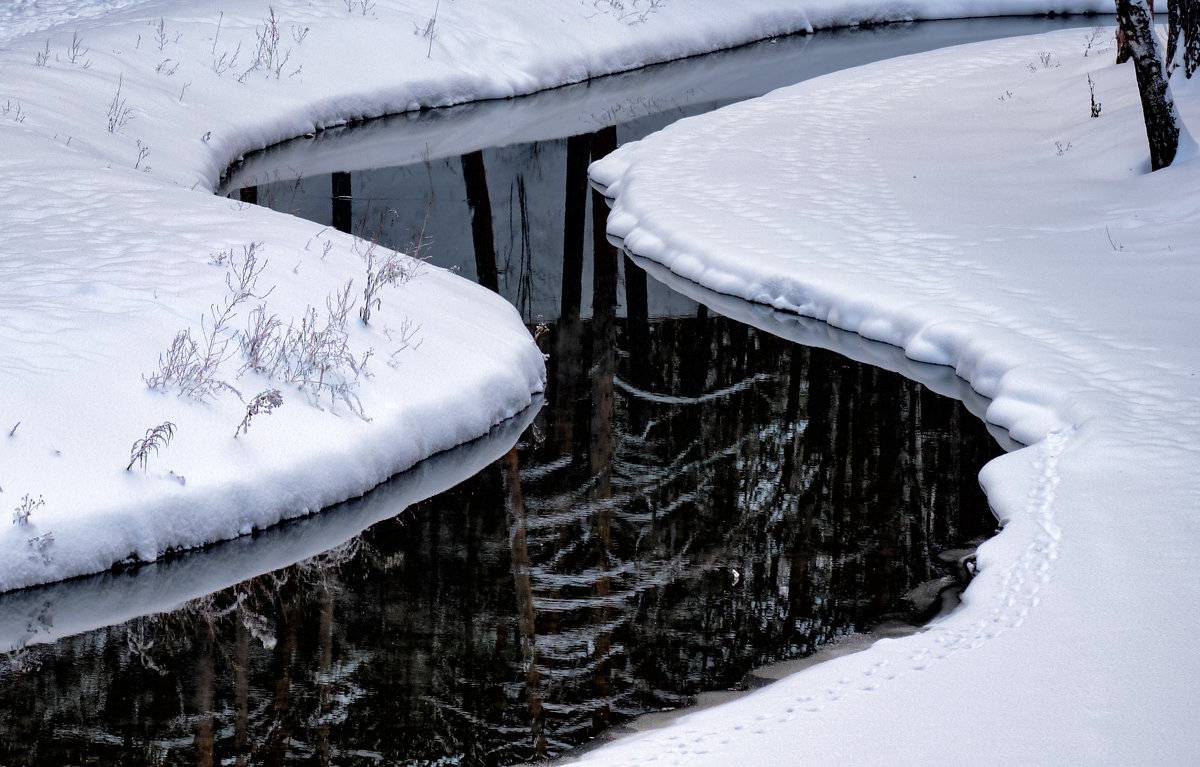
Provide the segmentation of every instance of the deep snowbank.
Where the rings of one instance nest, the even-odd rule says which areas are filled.
[[[961,609],[914,637],[881,641],[865,652],[821,664],[747,697],[592,753],[584,763],[731,764],[750,754],[763,763],[840,764],[996,763],[1001,764],[1187,764],[1200,748],[1196,653],[1200,519],[1200,347],[1194,287],[1200,279],[1200,165],[1193,158],[1151,175],[1132,68],[1114,66],[1110,32],[1094,40],[1078,31],[943,50],[835,74],[672,126],[593,165],[591,174],[615,200],[608,227],[631,251],[711,290],[817,319],[902,348],[912,359],[948,365],[991,401],[985,417],[1030,446],[991,462],[980,477],[1006,529],[979,550],[980,571]],[[1175,88],[1184,119],[1200,126],[1200,90],[1192,82]],[[1090,119],[1089,75],[1102,108],[1100,118]]]
[[[98,0],[90,3],[12,3],[0,8],[0,193],[6,201],[0,245],[0,423],[0,500],[14,518],[0,533],[0,591],[46,582],[242,534],[353,497],[420,459],[477,436],[525,407],[544,380],[543,360],[514,312],[495,297],[445,272],[422,266],[408,283],[382,287],[369,326],[356,321],[371,270],[366,246],[340,234],[208,194],[228,163],[244,153],[327,125],[402,110],[525,93],[596,75],[806,28],[812,18],[783,0],[746,0],[733,15],[724,1],[673,2],[643,16],[638,3],[532,1],[520,3],[324,2],[238,3]],[[287,329],[308,331],[307,358],[291,350],[292,380],[309,380],[308,391],[244,368],[249,359],[238,350],[254,308],[280,323],[267,336],[282,344]],[[145,386],[160,370],[173,341],[201,379],[214,394],[203,402]],[[233,297],[227,281],[252,249],[262,271],[225,324],[217,321]],[[255,417],[247,434],[233,438],[257,393],[281,390],[283,407]],[[833,3],[820,7],[820,18],[848,21],[861,17]],[[143,446],[144,466],[124,471],[132,451],[157,427],[159,436]],[[337,296],[352,278],[353,307],[337,322]],[[1087,9],[1104,4],[1069,2],[1062,8]],[[938,2],[911,6],[945,11]],[[997,4],[1023,11],[1026,2]]]
[[[427,459],[375,488],[370,494],[286,525],[278,525],[255,536],[243,536],[205,550],[139,567],[131,573],[107,573],[0,594],[0,652],[7,652],[122,623],[144,615],[172,612],[189,602],[345,545],[376,522],[396,516],[410,506],[452,488],[508,453],[536,414],[541,402],[498,425],[483,437]]]

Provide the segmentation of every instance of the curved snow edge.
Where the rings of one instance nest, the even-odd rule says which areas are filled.
[[[854,290],[838,285],[821,284],[782,274],[777,277],[786,289],[774,284],[768,293],[761,284],[747,284],[738,273],[726,272],[686,252],[668,247],[669,235],[657,232],[649,221],[631,213],[620,197],[623,182],[634,163],[628,160],[636,141],[591,164],[588,171],[592,185],[604,195],[611,208],[606,232],[611,240],[632,256],[659,265],[672,274],[705,289],[777,311],[815,320],[871,341],[898,347],[912,361],[951,368],[973,391],[992,401],[983,421],[1003,429],[1020,445],[1031,446],[1052,432],[1067,429],[1071,421],[1058,406],[1046,407],[1046,402],[1064,404],[1064,394],[1051,386],[1033,391],[1007,388],[1004,379],[1015,367],[1003,350],[988,343],[994,339],[971,324],[929,321],[916,303],[890,311],[863,301]],[[788,297],[802,294],[803,304]]]
[[[1027,607],[996,607],[993,596],[1024,580],[1029,603],[1036,604],[1040,586],[1058,555],[1060,531],[1053,518],[1058,458],[1077,432],[1067,391],[1032,370],[1028,362],[1015,360],[1001,330],[968,322],[932,320],[922,303],[874,304],[846,283],[806,281],[803,275],[782,272],[747,280],[744,274],[726,270],[679,244],[687,240],[657,226],[653,210],[631,205],[622,197],[627,181],[637,168],[639,142],[630,142],[589,167],[590,183],[603,194],[611,209],[606,230],[610,241],[680,291],[705,304],[705,291],[762,308],[761,314],[789,315],[799,320],[812,320],[868,341],[894,347],[912,362],[944,367],[973,392],[988,401],[985,412],[971,409],[987,426],[1003,429],[1012,439],[1005,454],[985,464],[978,479],[1000,524],[997,534],[982,544],[978,552],[979,572],[962,597],[962,606],[930,633],[879,641],[882,657],[894,657],[903,646],[921,656],[972,648],[1023,622]],[[768,332],[780,334],[778,316],[756,320],[749,309],[733,315]],[[963,399],[962,392],[942,391],[945,395]],[[594,761],[604,762],[602,749]]]
[[[542,403],[535,401],[531,406],[494,427],[485,436],[426,458],[373,489],[371,493],[287,524],[279,523],[257,534],[218,542],[200,552],[142,565],[131,572],[95,574],[0,595],[0,653],[49,642],[147,615],[174,611],[190,601],[311,558],[347,543],[371,526],[403,513],[407,508],[450,489],[504,456],[533,420]]]

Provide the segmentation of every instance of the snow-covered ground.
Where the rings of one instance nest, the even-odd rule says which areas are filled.
[[[369,277],[378,280],[389,254],[368,247],[334,231],[210,194],[228,164],[246,152],[334,123],[408,109],[531,92],[589,76],[804,28],[805,21],[776,0],[755,0],[731,24],[716,2],[659,14],[646,25],[593,6],[555,3],[291,2],[225,4],[211,1],[122,3],[27,2],[0,5],[0,191],[5,201],[0,242],[0,503],[14,521],[0,528],[0,591],[56,580],[244,534],[359,494],[420,459],[478,436],[524,408],[544,383],[543,359],[512,307],[446,271],[399,261],[410,280],[380,285],[368,326],[358,319]],[[282,352],[245,371],[253,355],[241,349],[258,306],[270,326],[258,339]],[[278,389],[283,406],[253,416],[248,431],[234,437],[256,396]],[[228,286],[251,252],[259,272],[252,284]],[[349,311],[337,311],[338,295],[351,279]],[[174,343],[181,375],[163,375]]]
[[[948,49],[838,73],[674,125],[593,165],[591,174],[615,199],[609,228],[630,250],[676,275],[676,280],[817,319],[902,348],[913,359],[948,365],[991,401],[985,417],[1028,446],[989,463],[981,477],[1005,530],[979,550],[979,571],[960,610],[914,637],[881,641],[867,651],[821,664],[740,700],[589,754],[584,764],[732,764],[751,754],[763,764],[1192,764],[1200,750],[1196,604],[1200,604],[1200,347],[1195,287],[1200,281],[1200,162],[1190,146],[1171,168],[1151,174],[1132,66],[1114,66],[1110,30],[1096,40],[1078,30]],[[1184,120],[1200,127],[1200,82],[1174,84]],[[1091,118],[1090,75],[1101,115]]]
[[[526,93],[580,79],[838,21],[879,17],[878,8],[837,15],[838,2],[802,8],[782,0],[746,0],[735,13],[714,0],[662,4],[559,1],[434,3],[401,0],[249,3],[96,0],[83,3],[33,0],[0,6],[0,193],[5,201],[0,242],[0,432],[0,501],[14,519],[0,534],[0,591],[56,580],[243,534],[357,495],[422,458],[482,434],[526,406],[545,378],[542,358],[510,306],[447,272],[401,260],[325,228],[209,194],[228,164],[248,151],[347,120],[423,107]],[[972,9],[1028,10],[1042,6],[1015,0]],[[928,1],[931,14],[961,13],[966,6]],[[916,14],[908,4],[885,11],[897,18]],[[1100,6],[1094,1],[1062,3],[1063,9]],[[371,306],[370,325],[358,322],[358,310]],[[283,406],[267,408],[278,389]],[[250,429],[234,437],[250,414]]]
[[[634,251],[714,290],[808,315],[904,348],[913,359],[948,364],[992,401],[987,418],[1030,446],[989,464],[982,477],[1007,529],[980,551],[981,570],[961,610],[921,634],[821,665],[739,701],[588,755],[590,763],[952,763],[1187,763],[1200,749],[1195,632],[1200,395],[1194,290],[1200,174],[1193,158],[1149,175],[1131,68],[1112,66],[1107,33],[1088,43],[1079,31],[938,52],[833,75],[670,129],[595,166],[594,174],[617,198],[611,226]],[[0,6],[0,502],[14,521],[0,526],[0,590],[47,582],[241,534],[358,494],[419,459],[482,434],[529,403],[545,378],[541,356],[512,309],[483,289],[428,265],[403,284],[381,288],[369,325],[357,321],[368,270],[365,245],[318,226],[209,194],[230,160],[273,142],[362,116],[522,93],[789,31],[843,22],[1046,10],[1046,2],[921,0],[905,3],[668,0],[661,8],[593,0],[308,2],[240,3],[231,8],[213,0],[72,3],[23,1]],[[280,321],[275,339],[314,309],[329,364],[312,361],[324,394],[250,370],[238,345],[258,304]],[[203,348],[230,295],[226,277],[253,252],[263,272],[215,337],[220,365],[191,375],[213,390],[205,402],[146,385],[184,329]],[[284,404],[233,437],[255,394],[279,388]],[[125,471],[133,442],[170,421],[173,437],[148,446],[145,465]],[[328,328],[336,293],[352,278],[356,306]],[[1185,118],[1200,126],[1200,98],[1192,85],[1176,88]],[[1056,10],[1109,10],[1107,1],[1056,3]],[[1089,119],[1088,73],[1103,112]]]

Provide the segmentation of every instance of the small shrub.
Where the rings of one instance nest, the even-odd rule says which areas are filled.
[[[1057,61],[1052,53],[1047,51],[1038,51],[1038,59],[1042,70],[1059,67],[1061,64]],[[1032,63],[1027,66],[1032,71],[1037,71],[1037,67]]]
[[[280,44],[282,37],[279,27],[279,22],[272,7],[268,6],[269,12],[262,25],[256,28],[256,44],[253,60],[250,67],[239,77],[239,82],[244,82],[246,77],[254,71],[263,70],[267,72],[268,77],[273,73],[277,80],[281,77],[282,70],[290,59],[291,49],[282,49]],[[291,74],[297,74],[298,70]]]
[[[14,508],[13,519],[13,524],[24,526],[29,524],[29,518],[34,511],[44,506],[44,498],[40,494],[35,501],[27,494],[22,497],[21,502],[18,506]]]
[[[384,255],[377,254],[377,242],[375,238],[371,239],[362,255],[366,260],[366,283],[363,291],[364,303],[359,310],[359,316],[364,324],[369,324],[372,311],[381,307],[380,290],[386,285],[396,286],[407,282],[415,277],[425,256],[423,252],[427,245],[425,234],[429,216],[428,209],[422,227],[414,241],[403,254],[389,249]]]
[[[381,299],[378,294],[384,286],[401,284],[410,278],[412,270],[405,260],[405,256],[395,251],[388,250],[382,255],[377,255],[376,244],[372,242],[365,253],[367,274],[363,292],[364,302],[359,311],[360,318],[364,324],[369,324],[372,310],[381,308]]]
[[[293,320],[286,325],[274,314],[268,314],[265,307],[261,305],[251,312],[249,324],[241,339],[241,348],[246,361],[241,373],[251,370],[290,383],[320,399],[323,395],[329,395],[331,403],[341,399],[356,415],[366,418],[355,391],[358,378],[364,374],[371,350],[358,359],[351,351],[345,325],[354,302],[350,297],[353,285],[351,280],[341,289],[328,296],[326,302],[326,314],[323,319],[314,307],[308,306],[299,321]]]
[[[257,292],[257,279],[268,262],[258,260],[257,252],[260,243],[251,243],[243,248],[243,257],[239,264],[230,256],[227,265],[226,283],[229,293],[220,307],[215,304],[210,307],[211,322],[202,318],[201,343],[194,339],[189,328],[178,332],[167,351],[159,357],[158,371],[142,378],[150,389],[178,388],[179,394],[203,401],[214,397],[223,391],[229,391],[241,398],[239,393],[232,385],[218,377],[220,365],[229,357],[228,348],[237,332],[230,329],[230,324],[237,314],[236,309],[251,298],[266,298],[270,290],[260,296]]]
[[[1084,57],[1088,56],[1091,50],[1096,44],[1097,40],[1103,38],[1105,31],[1105,27],[1100,25],[1092,27],[1090,35],[1085,38],[1085,44]]]
[[[160,16],[159,20],[156,25],[151,21],[154,31],[154,39],[160,52],[162,51],[169,42],[173,42],[177,43],[181,37],[181,33],[176,33],[173,38],[167,32],[164,18]]]
[[[436,33],[437,17],[440,6],[440,0],[437,0],[433,14],[428,20],[425,26],[422,28],[414,24],[414,33],[424,38],[428,39],[427,58],[431,56],[432,46]]]
[[[44,49],[35,54],[35,59],[34,66],[39,67],[49,67],[48,63],[50,58],[50,47],[49,40],[47,40]]]
[[[278,368],[277,358],[279,353],[279,337],[282,324],[276,315],[268,315],[264,305],[260,305],[251,311],[247,328],[240,338],[241,350],[246,361],[239,374],[251,369],[269,375]]]
[[[214,56],[212,68],[215,73],[220,76],[236,67],[241,50],[241,43],[239,42],[233,51],[224,51],[218,58]]]
[[[119,77],[118,88],[108,108],[107,123],[107,129],[109,133],[118,133],[135,117],[136,113],[134,109],[128,105],[127,101],[121,94],[123,83],[123,73]]]
[[[22,109],[19,99],[14,105],[12,101],[8,100],[3,107],[0,107],[0,115],[10,119],[17,123],[22,123],[26,118],[26,114]]]
[[[252,418],[260,413],[269,414],[282,405],[283,401],[282,395],[278,389],[268,389],[255,396],[247,407],[246,413],[240,425],[235,431],[234,437],[237,438],[241,434],[247,433]]]
[[[125,470],[130,471],[136,462],[145,470],[151,453],[157,455],[160,449],[168,445],[175,433],[175,426],[172,422],[168,421],[148,430],[143,438],[136,440],[131,447],[131,459]]]
[[[632,25],[645,22],[650,15],[666,5],[666,0],[647,0],[644,4],[642,0],[593,0],[593,6],[602,13],[608,13],[614,16],[619,20],[627,24]]]
[[[143,168],[142,163],[148,159],[150,152],[148,146],[142,144],[141,140],[139,138],[136,142],[138,149],[138,157],[133,168],[142,170],[147,173],[151,170],[151,166],[147,163]]]
[[[418,337],[422,325],[415,325],[410,318],[406,318],[402,324],[397,334],[399,339],[394,338],[392,330],[385,328],[384,332],[389,341],[399,344],[390,354],[387,363],[389,367],[398,368],[400,363],[397,358],[404,350],[419,348],[422,342]]]
[[[78,31],[75,31],[70,45],[67,50],[66,56],[69,63],[73,65],[77,65],[81,64],[84,69],[89,68],[92,60],[84,58],[90,49],[83,47],[82,43],[82,39],[79,35]]]

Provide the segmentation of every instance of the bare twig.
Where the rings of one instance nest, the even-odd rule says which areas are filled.
[[[260,413],[269,414],[277,408],[282,406],[283,400],[281,393],[278,389],[265,390],[254,397],[247,407],[246,413],[240,425],[235,431],[234,437],[247,433],[252,418]]]
[[[236,332],[229,328],[239,306],[252,298],[264,299],[273,289],[257,294],[257,279],[268,262],[258,260],[257,252],[260,243],[251,243],[243,248],[244,256],[239,264],[230,257],[227,266],[226,282],[229,294],[220,306],[213,304],[210,308],[211,322],[202,318],[201,344],[194,339],[189,328],[177,333],[170,347],[159,359],[159,369],[151,375],[142,377],[151,389],[177,388],[179,393],[203,401],[223,391],[229,391],[242,398],[237,389],[219,377],[219,367],[229,356],[228,348]]]
[[[79,35],[78,31],[75,31],[70,45],[67,50],[67,59],[73,66],[79,63],[83,59],[82,67],[85,69],[90,67],[91,63],[90,59],[83,60],[86,55],[90,49],[83,47],[82,43],[82,39]]]
[[[116,134],[121,131],[129,121],[135,117],[135,110],[127,104],[127,100],[121,96],[123,84],[123,72],[119,77],[118,88],[108,108],[107,125],[108,132]]]
[[[215,50],[219,37],[223,20],[223,10],[219,12],[219,18],[216,32],[214,36],[211,51],[211,55],[215,55]]]
[[[24,526],[28,525],[28,521],[31,513],[44,506],[44,499],[40,494],[35,501],[27,494],[22,497],[21,502],[18,506],[14,508],[13,519],[13,524]]]
[[[148,430],[143,438],[136,440],[131,447],[131,459],[125,470],[130,471],[136,462],[145,470],[151,453],[157,455],[161,447],[167,446],[174,435],[176,427],[172,422],[168,421]]]

